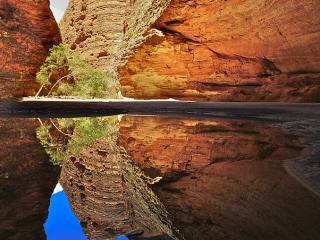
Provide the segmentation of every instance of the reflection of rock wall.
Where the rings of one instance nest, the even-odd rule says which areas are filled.
[[[226,1],[195,0],[191,1],[179,0],[172,0],[167,9],[153,27],[161,31],[164,36],[155,36],[146,40],[131,57],[126,65],[120,71],[121,89],[124,96],[139,98],[168,98],[237,101],[277,101],[281,100],[290,101],[320,101],[319,97],[320,85],[319,80],[320,62],[319,58],[320,52],[318,45],[320,40],[320,19],[318,15],[320,8],[318,2],[313,0],[303,1],[294,0],[268,1],[269,0],[257,1],[253,0],[245,1],[234,0]]]
[[[298,139],[266,124],[249,122],[231,121],[196,120],[171,117],[145,117],[123,116],[120,125],[120,142],[126,149],[136,163],[150,176],[164,176],[162,180],[154,189],[159,198],[173,217],[175,225],[187,239],[277,239],[285,240],[316,239],[320,234],[319,226],[320,222],[320,200],[316,196],[309,192],[293,178],[287,174],[283,167],[283,160],[298,155],[301,149]]]
[[[60,37],[58,28],[50,10],[48,0],[36,1],[30,1],[24,0],[20,1],[10,0],[2,0],[0,4],[0,90],[1,94],[0,99],[33,95],[38,85],[33,82],[37,71],[47,56],[48,50],[51,46],[60,42]]]
[[[112,239],[118,235],[130,232],[139,229],[143,229],[146,235],[164,233],[170,236],[174,236],[174,231],[171,227],[171,223],[166,214],[166,211],[153,193],[141,179],[139,173],[125,156],[119,152],[115,142],[110,142],[110,139],[107,137],[98,141],[91,146],[85,148],[77,158],[73,157],[65,163],[63,167],[60,181],[68,197],[71,207],[78,218],[86,235],[91,239]],[[172,239],[168,237],[163,239]]]
[[[126,149],[140,167],[145,170],[157,169],[163,174],[175,171],[185,173],[199,169],[215,163],[227,161],[254,160],[262,160],[267,158],[277,150],[287,144],[286,140],[286,135],[278,133],[275,129],[269,126],[262,127],[256,124],[248,122],[235,122],[216,120],[202,120],[167,117],[136,117],[124,116],[121,121],[120,128],[120,142]]]
[[[36,138],[35,130],[38,125],[37,120],[21,119],[0,119],[0,144],[1,148],[0,155],[0,204],[1,208],[0,215],[0,239],[45,239],[45,235],[43,225],[47,217],[50,198],[52,192],[57,182],[59,171],[52,166],[44,150]]]

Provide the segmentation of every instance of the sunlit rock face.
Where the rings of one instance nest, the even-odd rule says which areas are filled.
[[[34,82],[35,75],[44,61],[51,46],[60,42],[60,36],[58,28],[53,16],[49,8],[49,3],[47,0],[35,1],[21,0],[23,1],[7,0],[2,0],[0,4],[0,90],[1,94],[0,99],[3,100],[11,98],[33,95],[38,87]]]
[[[319,58],[320,52],[319,44],[320,40],[320,19],[318,15],[320,6],[316,0],[301,1],[295,0],[267,1],[269,0],[257,1],[252,0],[246,1],[235,0],[227,1],[195,0],[173,0],[162,15],[152,27],[161,32],[145,39],[142,45],[131,56],[125,66],[120,69],[121,92],[125,96],[139,98],[168,98],[221,101],[291,101],[295,102],[312,101],[320,101],[319,95],[320,89],[320,62]]]
[[[170,214],[175,225],[187,239],[279,239],[283,240],[316,239],[320,233],[318,228],[320,216],[319,198],[307,190],[303,186],[287,173],[284,167],[284,160],[298,156],[303,147],[298,138],[268,124],[236,121],[187,119],[171,117],[154,117],[124,116],[120,123],[120,143],[127,151],[137,165],[150,177],[162,177],[161,181],[152,187]]]
[[[121,91],[124,96],[143,99],[166,98],[173,98],[189,100],[236,101],[290,101],[294,102],[313,101],[320,101],[319,96],[320,60],[319,62],[320,21],[318,17],[319,5],[315,0],[301,1],[296,0],[292,1],[284,0],[275,2],[266,0],[260,1],[241,1],[237,0],[225,1],[193,0],[151,0],[91,1],[71,0],[61,24],[63,40],[73,53],[79,54],[85,60],[97,69],[107,72],[116,81],[118,73]]]
[[[0,119],[0,144],[1,148],[0,155],[0,203],[1,207],[0,216],[0,239],[16,240],[19,239],[46,239],[43,227],[43,225],[47,217],[51,194],[58,180],[59,169],[53,167],[47,155],[36,137],[35,129],[39,126],[38,121],[29,119]]]
[[[77,0],[71,0],[63,18],[60,23],[61,30],[63,41],[70,49],[72,51],[78,54],[90,64],[98,69],[105,70],[110,60],[110,53],[112,49],[121,39],[123,27],[123,22],[126,11],[127,0],[113,1],[99,1],[91,0],[87,1]]]

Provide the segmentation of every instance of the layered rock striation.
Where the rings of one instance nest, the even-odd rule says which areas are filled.
[[[91,65],[97,69],[110,74],[110,77],[116,79],[118,65],[124,61],[133,49],[143,41],[143,35],[161,14],[170,1],[168,0],[152,0],[148,1],[140,0],[125,0],[115,1],[111,0],[101,1],[87,0],[89,1],[77,0],[71,0],[65,14],[60,24],[63,41],[69,48],[72,53],[78,55]]]
[[[121,1],[90,1],[72,0],[61,24],[64,41],[74,53],[78,53],[89,63],[99,69],[111,73],[110,77],[120,80],[119,88],[124,96],[142,99],[173,98],[188,100],[233,101],[290,101],[294,102],[319,101],[320,54],[319,5],[316,0],[300,1],[281,0],[276,2],[267,0],[259,1],[241,1],[237,0],[223,1],[197,0],[170,0],[155,1],[151,0]]]
[[[318,15],[319,5],[316,1],[253,1],[246,1],[172,0],[166,10],[152,27],[159,30],[160,34],[147,39],[132,55],[125,66],[120,69],[120,75],[121,87],[123,95],[136,98],[167,98],[171,97],[180,99],[226,101],[291,101],[295,102],[314,101],[319,101],[320,84],[319,80],[320,64],[319,56],[320,28]]]
[[[35,1],[30,1],[24,0],[20,1],[10,0],[3,0],[0,4],[0,91],[1,93],[0,100],[33,95],[39,86],[34,81],[37,72],[44,61],[51,46],[61,42],[59,30],[52,14],[49,8],[49,0]]]

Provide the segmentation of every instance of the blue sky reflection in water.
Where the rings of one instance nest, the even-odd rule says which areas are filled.
[[[72,211],[65,193],[62,189],[60,185],[58,185],[51,197],[50,202],[49,210],[49,214],[44,226],[46,234],[48,240],[85,240],[87,239],[83,232],[80,224],[78,220]],[[127,240],[128,238],[122,236],[117,238],[117,240]]]
[[[73,213],[69,205],[66,195],[64,191],[60,191],[55,193],[51,195],[49,210],[49,214],[45,224],[44,225],[46,234],[48,240],[85,240],[87,239],[82,231],[81,226],[75,215]]]

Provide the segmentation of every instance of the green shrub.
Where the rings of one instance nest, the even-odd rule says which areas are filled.
[[[45,88],[48,92],[47,96],[64,96],[84,98],[118,98],[116,87],[116,84],[113,77],[109,76],[105,73],[95,69],[85,62],[77,55],[70,55],[66,47],[62,44],[52,47],[47,58],[37,74],[36,78],[36,82],[40,83],[41,86],[36,96],[38,96]],[[52,80],[56,76],[60,76],[64,75],[57,80]]]

